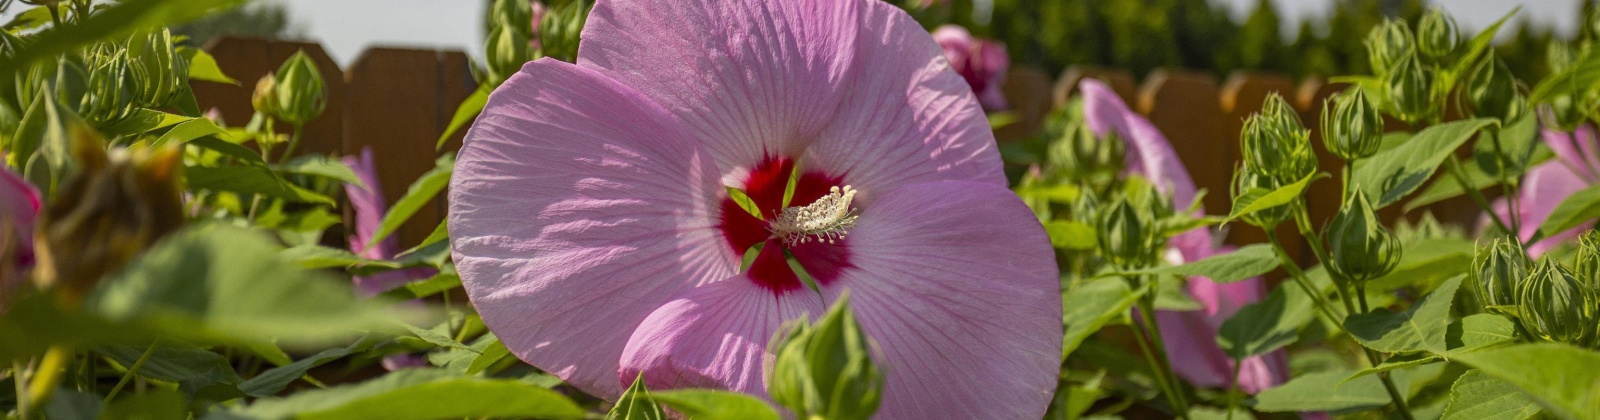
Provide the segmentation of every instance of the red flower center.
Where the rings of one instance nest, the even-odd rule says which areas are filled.
[[[841,186],[843,179],[816,171],[795,172],[795,161],[789,158],[768,156],[746,175],[743,192],[763,215],[760,219],[745,210],[730,196],[722,201],[720,227],[727,243],[740,258],[756,244],[764,244],[749,269],[748,277],[776,294],[805,287],[790,267],[785,253],[792,254],[818,283],[827,283],[837,276],[838,269],[848,266],[848,251],[838,242],[816,241],[788,244],[781,238],[775,237],[769,227],[769,222],[778,218],[785,207],[801,206],[814,202],[828,194],[832,188]],[[783,199],[791,177],[797,177],[791,198],[787,204]]]

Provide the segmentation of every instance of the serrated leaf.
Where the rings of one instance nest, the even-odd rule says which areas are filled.
[[[1288,204],[1299,198],[1307,186],[1317,179],[1328,176],[1326,173],[1316,173],[1291,184],[1285,185],[1271,191],[1265,191],[1261,189],[1253,188],[1236,197],[1233,203],[1233,210],[1228,216],[1225,222],[1260,211]]]
[[[1509,383],[1526,393],[1554,414],[1561,417],[1591,419],[1600,418],[1600,374],[1600,353],[1560,343],[1534,343],[1501,347],[1458,355],[1454,360],[1476,368],[1486,374]]]
[[[1575,192],[1563,199],[1541,224],[1529,244],[1579,226],[1600,217],[1600,184],[1596,184]]]
[[[1400,260],[1393,271],[1383,277],[1371,280],[1368,285],[1368,289],[1383,289],[1440,283],[1449,278],[1466,272],[1477,248],[1471,240],[1452,238],[1439,238],[1422,240],[1406,246]]]
[[[781,418],[770,404],[753,396],[734,392],[711,390],[687,389],[655,392],[648,395],[649,399],[669,407],[676,411],[696,420],[777,420]]]
[[[1089,282],[1067,292],[1062,295],[1063,311],[1063,322],[1066,328],[1063,338],[1063,360],[1071,355],[1085,339],[1092,335],[1108,323],[1125,315],[1141,294],[1130,289],[1126,282],[1116,279]]]
[[[239,390],[252,397],[268,397],[278,393],[295,380],[302,377],[311,369],[340,358],[350,355],[351,351],[345,348],[328,349],[303,359],[281,366],[269,369],[238,385]]]
[[[315,176],[335,180],[363,188],[367,188],[353,170],[339,160],[322,155],[303,155],[295,158],[284,164],[275,166],[274,169],[281,172]]]
[[[481,351],[472,348],[438,332],[432,330],[419,328],[409,324],[401,324],[405,329],[421,340],[439,347],[452,348],[471,352],[475,354],[481,354]]]
[[[1389,359],[1378,365],[1360,370],[1350,376],[1340,383],[1341,386],[1345,383],[1361,377],[1378,373],[1391,371],[1419,366],[1432,363],[1443,361],[1442,357],[1435,355],[1425,355],[1417,354],[1398,355]]]
[[[152,379],[178,383],[187,395],[192,396],[202,388],[214,385],[226,385],[231,386],[242,381],[227,359],[219,354],[192,346],[169,343],[157,343],[155,349],[135,373],[140,376]],[[126,369],[131,367],[148,350],[148,346],[142,347],[119,345],[100,346],[96,351],[116,361]]]
[[[437,159],[435,168],[425,173],[408,187],[407,191],[390,209],[384,216],[378,230],[369,241],[366,247],[371,248],[375,247],[395,231],[419,211],[445,188],[449,182],[453,172],[455,161],[454,153],[442,156]]]
[[[1493,119],[1475,119],[1449,122],[1427,128],[1394,148],[1356,162],[1352,182],[1374,200],[1374,204],[1380,208],[1397,202],[1420,187],[1454,151],[1485,127],[1495,123]]]
[[[484,372],[493,366],[507,360],[516,360],[504,343],[496,338],[473,360],[466,371],[467,375],[475,375]]]
[[[1458,378],[1451,388],[1449,404],[1440,420],[1522,420],[1532,417],[1542,411],[1537,403],[1510,383],[1497,379],[1478,370],[1469,370]]]
[[[644,385],[641,372],[630,386],[619,398],[605,417],[606,420],[662,420],[666,418],[664,411],[657,402],[651,400],[651,395]]]
[[[185,178],[189,188],[219,191],[228,191],[246,195],[256,194],[296,202],[316,203],[334,205],[334,200],[329,197],[289,183],[265,168],[250,166],[230,166],[214,167],[192,166],[185,169]]]
[[[1237,360],[1270,352],[1295,341],[1301,328],[1310,322],[1314,313],[1311,299],[1303,293],[1295,293],[1288,290],[1289,284],[1282,284],[1275,288],[1265,299],[1242,307],[1219,327],[1216,339],[1220,348],[1231,357]]]
[[[1180,265],[1154,268],[1133,272],[1139,274],[1173,275],[1189,277],[1205,277],[1216,283],[1231,283],[1262,275],[1278,267],[1280,261],[1271,246],[1266,244],[1251,244],[1228,253],[1220,254],[1196,261]]]
[[[1382,307],[1366,314],[1352,314],[1346,318],[1344,325],[1353,338],[1366,347],[1376,351],[1393,353],[1417,351],[1426,351],[1439,355],[1447,355],[1446,334],[1449,324],[1449,310],[1462,279],[1457,278],[1447,281],[1437,289],[1420,300],[1406,312],[1396,313]]]
[[[1346,378],[1355,372],[1347,370],[1335,370],[1301,375],[1280,386],[1263,391],[1254,398],[1254,409],[1263,412],[1346,412],[1372,409],[1386,405],[1391,401],[1379,377],[1367,376],[1339,385]],[[1409,382],[1401,370],[1391,376],[1400,389],[1407,389]]]
[[[1501,344],[1512,343],[1516,337],[1516,328],[1514,322],[1502,315],[1490,314],[1474,314],[1461,319],[1451,325],[1447,331],[1446,340],[1449,351],[1448,355],[1452,357],[1461,353],[1475,351]]]

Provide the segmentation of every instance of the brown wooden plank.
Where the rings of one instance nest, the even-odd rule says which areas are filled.
[[[1158,70],[1152,72],[1140,88],[1135,109],[1146,115],[1167,138],[1188,170],[1197,187],[1209,191],[1203,202],[1209,213],[1225,213],[1230,209],[1229,185],[1231,181],[1232,165],[1237,159],[1237,144],[1232,135],[1225,131],[1224,114],[1218,102],[1219,89],[1213,76],[1205,73],[1180,70]],[[1173,203],[1184,207],[1190,203]]]
[[[1006,78],[1001,87],[1011,112],[1016,119],[1013,123],[996,130],[995,137],[1000,142],[1019,141],[1038,134],[1043,125],[1043,121],[1052,108],[1051,87],[1051,80],[1048,73],[1036,66],[1013,66],[1008,72]]]
[[[1079,81],[1085,78],[1093,78],[1101,80],[1108,84],[1125,102],[1130,104],[1134,103],[1137,86],[1132,74],[1124,70],[1090,66],[1077,65],[1067,68],[1057,80],[1053,90],[1053,102],[1057,107],[1065,105],[1076,94]]]

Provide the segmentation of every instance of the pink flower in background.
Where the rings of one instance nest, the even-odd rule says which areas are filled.
[[[1241,307],[1264,297],[1264,288],[1259,278],[1218,285],[1204,277],[1190,277],[1186,283],[1186,291],[1203,306],[1199,311],[1159,311],[1157,321],[1165,339],[1165,347],[1174,368],[1181,377],[1198,386],[1218,388],[1232,385],[1234,361],[1219,348],[1215,339],[1219,327]],[[1083,98],[1085,118],[1091,130],[1101,137],[1112,131],[1127,142],[1127,171],[1148,179],[1163,192],[1171,195],[1174,205],[1187,207],[1195,198],[1198,191],[1188,172],[1171,145],[1158,129],[1146,119],[1130,110],[1109,86],[1096,79],[1085,79],[1078,85]],[[1239,388],[1252,394],[1286,381],[1288,372],[1285,356],[1280,351],[1267,355],[1247,358],[1240,369]],[[1210,230],[1198,228],[1173,237],[1169,242],[1172,247],[1167,254],[1169,262],[1177,264],[1199,260],[1232,249],[1217,246]]]
[[[1585,124],[1570,133],[1547,128],[1541,131],[1542,140],[1555,154],[1557,158],[1545,162],[1530,169],[1521,182],[1519,194],[1519,209],[1515,217],[1520,225],[1518,237],[1524,241],[1529,240],[1560,203],[1571,195],[1600,181],[1600,142],[1593,125]],[[1590,228],[1591,224],[1587,223],[1570,230],[1552,235],[1528,247],[1529,254],[1536,258],[1552,248],[1579,236],[1582,232]],[[1497,214],[1508,223],[1512,217],[1505,200],[1501,198],[1494,206]]]
[[[1009,108],[1001,90],[1010,62],[1004,45],[998,42],[973,37],[968,30],[960,26],[947,24],[939,27],[932,33],[932,37],[944,49],[944,54],[951,66],[968,84],[985,110],[994,111]]]
[[[364,185],[345,184],[345,191],[353,213],[355,234],[348,238],[350,250],[365,258],[377,260],[390,260],[397,256],[397,239],[391,235],[369,249],[367,245],[377,232],[387,211],[387,205],[377,176],[371,148],[364,148],[359,156],[344,156],[341,161],[354,172]],[[359,292],[367,296],[372,296],[416,280],[424,279],[437,274],[437,270],[425,267],[387,271],[365,276],[355,276],[353,280]]]
[[[41,199],[37,190],[24,179],[4,168],[0,168],[0,311],[4,310],[13,290],[26,280],[26,273],[34,266],[33,231],[36,219],[41,206]]]
[[[639,372],[651,388],[714,387],[764,395],[768,342],[787,319],[820,313],[846,290],[863,331],[875,342],[887,378],[879,418],[1037,418],[1043,415],[1057,383],[1062,330],[1058,272],[1047,236],[1027,207],[1008,190],[987,120],[965,82],[947,66],[938,46],[914,20],[888,4],[873,0],[734,0],[656,1],[599,0],[587,20],[576,65],[546,58],[530,63],[496,90],[466,137],[451,185],[449,218],[455,259],[466,290],[488,327],[520,358],[593,395],[615,400]],[[762,219],[743,211],[727,190],[739,188],[759,207]],[[799,279],[786,253],[814,280],[815,290]],[[792,200],[783,200],[791,172],[799,174]],[[748,268],[740,267],[745,252],[758,252]]]

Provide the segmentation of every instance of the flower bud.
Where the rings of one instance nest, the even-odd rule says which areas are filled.
[[[542,55],[570,62],[576,59],[579,37],[592,3],[586,0],[570,0],[562,4],[553,6],[547,10],[538,26],[538,33]]]
[[[1514,121],[1527,113],[1529,108],[1526,98],[1517,91],[1517,81],[1503,61],[1490,54],[1475,70],[1469,83],[1466,94],[1473,116],[1496,118],[1506,123]]]
[[[1414,37],[1407,23],[1402,20],[1390,19],[1372,29],[1365,41],[1370,63],[1376,75],[1385,75],[1406,56],[1410,54],[1413,48]]]
[[[1500,238],[1491,243],[1489,247],[1478,249],[1473,260],[1472,273],[1473,277],[1472,288],[1480,303],[1492,313],[1506,313],[1496,307],[1510,307],[1518,304],[1517,290],[1531,269],[1533,264],[1519,242],[1513,238]]]
[[[1258,174],[1241,167],[1236,167],[1232,187],[1232,195],[1236,203],[1241,195],[1254,191],[1264,194],[1282,187],[1283,183],[1272,177]],[[1241,216],[1241,219],[1250,225],[1260,227],[1269,231],[1279,224],[1288,219],[1291,215],[1289,206],[1277,206]]]
[[[1048,146],[1047,158],[1054,169],[1074,179],[1087,179],[1098,174],[1115,174],[1121,171],[1125,156],[1125,142],[1113,131],[1109,131],[1104,137],[1096,136],[1086,123],[1078,122],[1069,125],[1062,137]]]
[[[1330,263],[1328,267],[1333,274],[1358,284],[1389,274],[1399,262],[1401,255],[1401,247],[1399,241],[1379,220],[1365,193],[1359,189],[1354,189],[1331,223],[1326,234]]]
[[[251,97],[251,104],[254,110],[259,113],[270,116],[277,114],[276,79],[274,74],[266,74],[258,80]]]
[[[104,140],[84,127],[74,125],[70,130],[79,170],[63,184],[41,215],[36,241],[38,279],[41,289],[58,288],[66,302],[76,302],[106,274],[116,271],[159,239],[181,227],[184,219],[181,203],[181,149],[171,146],[159,149],[138,148],[113,150],[109,155],[103,148]]]
[[[534,16],[533,7],[529,0],[493,0],[489,10],[489,25],[492,27],[518,31],[526,37],[530,37],[534,34],[532,21]]]
[[[486,69],[488,78],[486,82],[493,86],[497,86],[516,72],[526,63],[535,58],[536,52],[530,44],[530,37],[522,32],[502,26],[494,27],[486,41],[485,50]]]
[[[1575,258],[1575,262],[1572,268],[1573,273],[1578,280],[1600,296],[1600,231],[1591,230],[1579,237],[1579,246]],[[1600,300],[1595,303],[1600,304]]]
[[[326,105],[327,100],[322,77],[316,65],[309,56],[302,51],[298,51],[295,55],[291,57],[282,64],[275,75],[276,118],[294,125],[302,125],[320,116]]]
[[[1156,259],[1156,252],[1160,247],[1156,246],[1155,231],[1152,221],[1145,216],[1137,206],[1125,197],[1119,199],[1109,207],[1100,211],[1097,225],[1098,243],[1102,257],[1118,268],[1142,268],[1152,265]]]
[[[134,102],[143,108],[161,108],[171,104],[188,86],[188,61],[175,51],[169,30],[163,27],[156,31],[146,31],[137,33],[130,39],[128,49],[129,63],[135,96]]]
[[[1414,55],[1409,55],[1395,64],[1390,73],[1386,84],[1392,108],[1396,111],[1398,119],[1410,123],[1420,122],[1431,116],[1438,106],[1433,99],[1433,73]]]
[[[1537,338],[1550,341],[1586,346],[1596,333],[1596,322],[1600,322],[1596,315],[1594,290],[1579,282],[1571,272],[1551,259],[1544,259],[1530,274],[1519,290],[1520,303],[1519,318],[1526,329]]]
[[[768,391],[773,401],[792,410],[801,418],[848,419],[868,419],[878,410],[885,378],[870,356],[868,341],[849,308],[849,295],[846,291],[821,319],[808,326],[803,321],[795,323],[786,336],[775,337],[776,354],[768,382]]]
[[[1459,34],[1455,20],[1440,8],[1435,7],[1422,17],[1416,35],[1418,49],[1429,57],[1438,59],[1445,57],[1454,52],[1459,42]]]
[[[105,127],[120,121],[131,113],[134,98],[129,75],[129,68],[126,52],[111,45],[102,45],[92,49],[85,58],[85,63],[88,73],[85,92],[79,101],[78,115],[96,127]]]
[[[1261,112],[1252,115],[1246,120],[1241,136],[1241,150],[1247,168],[1261,175],[1273,177],[1286,184],[1298,181],[1316,171],[1317,161],[1309,142],[1309,131],[1302,126],[1298,115],[1282,97],[1274,93],[1268,97]]]
[[[1329,152],[1347,161],[1351,161],[1369,157],[1375,154],[1380,146],[1384,130],[1384,123],[1381,113],[1368,99],[1361,88],[1354,88],[1334,96],[1324,102],[1321,121],[1321,135],[1325,146]]]

